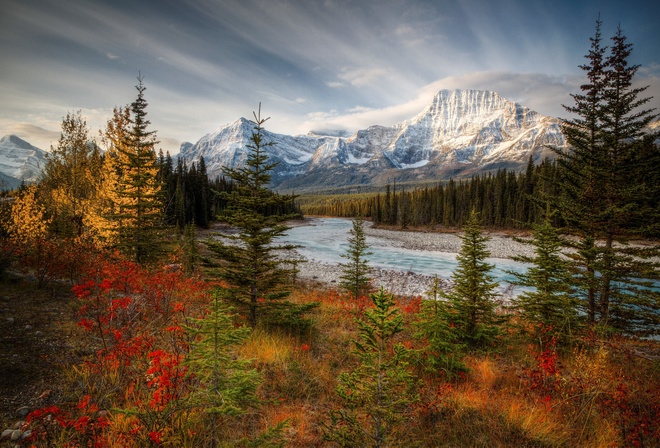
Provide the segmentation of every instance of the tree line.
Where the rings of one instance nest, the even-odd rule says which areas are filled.
[[[189,224],[207,229],[230,206],[224,194],[236,190],[235,180],[225,176],[209,179],[204,158],[189,164],[179,158],[175,162],[169,153],[156,152],[158,140],[147,118],[144,79],[139,76],[136,88],[138,92],[136,100],[129,105],[115,108],[105,128],[99,132],[98,140],[93,138],[85,120],[80,113],[69,113],[63,118],[60,138],[57,145],[50,148],[40,180],[34,185],[23,184],[16,192],[10,192],[15,201],[3,201],[3,217],[0,229],[2,235],[21,235],[47,238],[84,240],[93,245],[116,248],[139,263],[150,262],[163,255],[164,232],[174,227],[181,234]],[[270,214],[299,212],[292,200],[264,211]],[[40,222],[44,232],[38,232],[27,223]]]
[[[413,225],[475,226],[477,214],[481,225],[532,228],[532,242],[536,247],[536,257],[518,257],[520,261],[537,263],[536,267],[517,280],[519,285],[534,288],[535,292],[522,294],[522,311],[531,319],[542,319],[547,326],[574,328],[577,316],[584,316],[588,325],[632,333],[656,333],[660,329],[659,246],[655,244],[631,245],[629,239],[637,237],[658,237],[660,218],[660,134],[649,126],[658,116],[653,109],[644,109],[650,98],[642,96],[647,87],[633,87],[633,79],[639,67],[628,62],[632,47],[619,27],[609,48],[603,45],[598,20],[586,63],[580,67],[586,72],[587,83],[581,86],[581,93],[571,94],[575,105],[563,107],[576,118],[563,120],[562,129],[569,145],[568,151],[555,148],[556,162],[545,161],[535,167],[530,159],[526,171],[520,174],[502,171],[461,182],[450,181],[446,184],[407,192],[388,186],[384,194],[320,206],[316,212],[370,216],[374,222],[405,227]]]
[[[547,159],[535,166],[530,156],[526,171],[521,173],[501,169],[494,173],[489,173],[462,180],[451,180],[422,188],[408,188],[394,184],[385,186],[385,191],[369,195],[330,197],[318,197],[312,202],[301,202],[301,208],[306,214],[344,217],[361,216],[369,218],[376,224],[384,224],[403,228],[429,226],[459,227],[465,224],[473,210],[478,212],[484,226],[499,228],[529,228],[531,224],[542,220],[543,209],[536,206],[544,195],[553,194],[557,191],[557,163]]]

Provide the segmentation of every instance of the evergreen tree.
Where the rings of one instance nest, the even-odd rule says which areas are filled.
[[[652,321],[658,304],[651,290],[643,288],[636,279],[645,276],[657,277],[657,271],[652,264],[643,262],[653,251],[635,251],[627,245],[626,237],[648,227],[648,223],[658,220],[657,197],[652,196],[658,189],[649,184],[649,179],[657,178],[658,167],[641,161],[640,154],[647,152],[647,143],[658,137],[648,130],[648,124],[657,117],[652,109],[642,109],[650,98],[639,98],[646,88],[632,88],[632,80],[639,66],[629,66],[627,61],[632,48],[619,28],[615,34],[609,57],[604,57],[606,49],[600,45],[600,20],[598,20],[587,64],[581,67],[586,71],[589,82],[581,87],[584,93],[573,95],[575,106],[565,108],[578,117],[564,122],[563,129],[571,147],[569,152],[560,153],[560,185],[562,194],[557,208],[562,211],[563,218],[579,237],[573,257],[578,268],[575,274],[579,297],[586,302],[587,316],[590,323],[612,324],[623,329],[640,326],[637,320]]]
[[[490,255],[485,246],[489,238],[483,235],[476,212],[472,211],[461,236],[462,244],[457,259],[457,267],[452,276],[454,287],[446,296],[455,312],[452,316],[452,322],[455,326],[461,341],[473,348],[488,346],[499,332],[498,326],[501,320],[496,314],[495,289],[497,285],[489,273],[494,266],[484,260]]]
[[[184,237],[182,243],[182,261],[184,272],[188,275],[194,274],[195,272],[199,257],[199,252],[195,230],[195,223],[185,224],[184,233]]]
[[[382,289],[370,296],[375,307],[365,312],[363,320],[357,320],[360,341],[353,341],[355,348],[353,353],[359,358],[360,364],[354,371],[340,373],[337,393],[345,404],[345,408],[331,412],[331,423],[324,428],[324,439],[344,446],[379,447],[388,446],[406,432],[406,428],[400,425],[412,403],[418,401],[418,395],[414,391],[414,381],[407,369],[409,354],[403,346],[394,342],[394,337],[404,330],[404,323],[393,297]]]
[[[197,186],[196,191],[194,219],[197,224],[204,229],[208,229],[211,218],[210,211],[211,193],[205,160],[202,156],[200,158],[197,171]]]
[[[453,309],[442,298],[442,293],[439,279],[436,274],[431,288],[427,293],[428,300],[422,301],[416,337],[427,341],[428,345],[424,353],[426,359],[424,363],[430,371],[435,373],[439,370],[450,377],[458,372],[468,370],[461,360],[461,352],[467,347],[459,341],[459,335],[451,327]]]
[[[221,242],[208,242],[209,248],[224,261],[219,270],[219,276],[229,284],[228,300],[246,316],[248,324],[254,328],[261,321],[271,325],[304,326],[310,323],[302,317],[305,312],[313,308],[316,304],[296,305],[286,300],[290,293],[284,287],[289,272],[280,266],[286,262],[277,256],[296,247],[289,244],[277,244],[276,239],[284,234],[288,228],[283,222],[297,216],[292,214],[269,214],[269,211],[282,207],[292,199],[288,196],[273,194],[267,187],[271,177],[269,173],[277,165],[267,162],[268,156],[266,149],[273,143],[264,141],[263,126],[267,119],[262,119],[260,112],[254,114],[256,122],[249,146],[249,153],[244,167],[225,170],[226,174],[236,183],[235,188],[230,192],[220,193],[229,203],[223,219],[238,230],[238,234],[224,236],[237,244],[225,244]]]
[[[534,225],[533,237],[531,241],[520,239],[516,240],[534,246],[535,253],[534,257],[524,256],[513,257],[515,261],[531,264],[525,273],[509,272],[517,278],[513,284],[530,289],[524,291],[514,299],[514,303],[526,320],[534,325],[535,331],[544,330],[560,337],[564,342],[568,341],[572,333],[576,330],[578,323],[577,303],[572,294],[571,278],[567,260],[562,257],[561,251],[565,244],[562,240],[556,228],[550,224],[550,212],[543,223]],[[541,323],[543,328],[538,328]]]
[[[106,156],[107,164],[104,170],[108,178],[104,187],[106,200],[105,215],[109,233],[114,233],[112,239],[125,254],[136,261],[142,263],[152,260],[159,252],[159,230],[163,222],[161,189],[161,185],[158,181],[158,162],[154,146],[156,146],[155,131],[148,131],[149,122],[146,118],[147,103],[144,97],[145,86],[140,75],[136,88],[138,92],[137,98],[128,109],[115,110],[113,118],[109,121],[105,136],[110,147]]]
[[[346,253],[340,255],[349,261],[346,263],[339,263],[342,270],[341,281],[340,286],[345,289],[356,299],[364,295],[369,292],[371,281],[369,275],[370,271],[366,257],[372,253],[368,249],[364,232],[364,222],[359,215],[353,220],[351,230],[349,230],[348,247]]]
[[[249,327],[235,326],[232,314],[216,293],[212,300],[209,313],[201,319],[192,319],[191,325],[186,328],[193,341],[186,360],[189,372],[198,384],[192,389],[188,398],[190,406],[202,409],[209,419],[207,429],[206,446],[225,446],[229,442],[239,442],[230,439],[233,435],[230,429],[235,419],[260,407],[261,401],[257,396],[257,389],[263,380],[260,373],[251,366],[251,362],[238,357],[236,349],[250,334]],[[265,446],[280,446],[275,442],[281,434],[284,423],[261,435],[254,443],[260,442]]]

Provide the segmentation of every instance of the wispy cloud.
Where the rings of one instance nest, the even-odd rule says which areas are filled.
[[[387,71],[381,68],[362,68],[354,69],[344,68],[338,76],[338,78],[348,82],[355,87],[362,87],[371,84],[375,81],[387,77],[388,75]]]
[[[642,59],[631,62],[643,64],[637,81],[650,83],[655,107],[660,99],[658,81],[660,58],[655,44],[660,38],[660,31],[650,19],[660,12],[650,1],[632,8],[615,2],[584,1],[577,7],[574,1],[508,0],[497,2],[486,0],[306,0],[181,0],[174,2],[147,0],[132,2],[69,0],[6,0],[0,20],[0,58],[11,63],[0,65],[0,133],[13,129],[11,123],[30,123],[55,133],[67,111],[82,110],[93,130],[102,127],[116,105],[123,105],[135,99],[134,83],[139,70],[146,78],[149,117],[165,149],[175,152],[181,140],[195,141],[206,133],[241,116],[248,116],[260,101],[270,116],[269,130],[284,133],[304,133],[317,129],[351,131],[374,124],[390,125],[418,114],[440,89],[468,88],[493,90],[546,115],[562,115],[561,104],[571,101],[569,93],[578,91],[582,72],[576,67],[583,62],[595,18],[600,11],[609,31],[621,20]]]

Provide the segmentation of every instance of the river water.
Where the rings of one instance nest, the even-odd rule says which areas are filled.
[[[371,267],[403,271],[411,271],[417,274],[436,275],[441,278],[450,278],[457,265],[456,254],[436,251],[420,250],[414,250],[393,246],[390,240],[367,235],[366,240],[369,251],[373,253],[366,257]],[[285,241],[301,246],[298,251],[301,255],[310,260],[335,264],[347,261],[340,256],[347,252],[349,232],[352,227],[352,221],[348,219],[336,218],[315,218],[309,220],[309,225],[293,226],[287,233]],[[490,258],[486,261],[496,267],[490,273],[499,284],[501,288],[505,288],[514,277],[505,271],[525,272],[527,265],[508,259]],[[425,234],[419,233],[421,239]]]

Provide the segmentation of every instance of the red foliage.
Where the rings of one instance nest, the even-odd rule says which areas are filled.
[[[75,415],[66,412],[56,406],[51,406],[35,410],[28,414],[25,425],[33,430],[27,442],[36,444],[32,446],[54,446],[59,439],[58,435],[60,431],[69,429],[70,436],[63,447],[75,447],[86,446],[98,448],[110,446],[104,434],[105,430],[110,424],[105,412],[101,412],[96,404],[92,402],[90,395],[84,395],[76,406]]]
[[[164,269],[151,271],[129,261],[111,255],[88,264],[89,268],[81,281],[73,286],[72,291],[79,303],[79,325],[89,337],[89,343],[98,346],[97,353],[80,367],[94,379],[89,383],[93,390],[83,390],[78,405],[66,413],[58,408],[46,408],[34,411],[28,420],[29,427],[33,429],[33,441],[45,447],[54,439],[55,427],[67,433],[72,446],[108,446],[109,434],[122,438],[121,430],[111,428],[111,422],[94,397],[112,401],[107,403],[108,407],[130,410],[136,419],[130,426],[134,434],[126,434],[127,445],[161,444],[167,423],[164,419],[176,409],[176,402],[186,394],[187,370],[182,364],[189,342],[185,334],[184,327],[191,316],[191,310],[202,310],[209,299],[209,288],[201,281],[185,277],[182,273]]]
[[[400,299],[397,300],[398,307],[402,310],[405,316],[406,315],[416,316],[419,312],[421,308],[422,300],[421,296],[415,296],[415,297]]]
[[[527,390],[537,392],[540,396],[540,400],[549,411],[552,406],[552,398],[555,397],[560,390],[560,375],[559,356],[556,349],[557,339],[552,333],[552,326],[542,328],[542,344],[543,350],[536,352],[532,349],[536,363],[535,367],[526,369],[523,376],[523,382]]]
[[[153,391],[153,395],[148,405],[155,410],[162,410],[173,400],[179,398],[183,381],[186,375],[187,369],[181,366],[182,356],[173,355],[161,350],[150,352],[148,356],[151,361],[151,366],[146,372],[147,378],[150,378],[147,384]]]

